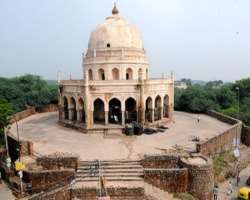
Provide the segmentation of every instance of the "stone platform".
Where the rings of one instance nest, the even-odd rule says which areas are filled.
[[[41,154],[51,154],[57,152],[68,152],[76,154],[80,156],[80,160],[93,160],[97,159],[102,160],[140,159],[146,154],[158,154],[177,145],[182,147],[190,151],[195,150],[195,143],[191,140],[194,136],[198,136],[202,140],[213,137],[221,133],[231,127],[231,125],[220,121],[207,115],[199,115],[200,119],[200,123],[197,122],[197,115],[183,112],[174,112],[174,122],[169,124],[167,130],[151,135],[131,136],[129,137],[122,134],[113,134],[106,136],[99,134],[82,134],[82,133],[72,129],[64,127],[58,124],[58,113],[54,112],[50,113],[35,114],[18,122],[19,128],[20,138],[24,140],[29,140],[33,142],[33,146],[35,151]],[[16,136],[16,127],[14,124],[10,131],[12,135]]]

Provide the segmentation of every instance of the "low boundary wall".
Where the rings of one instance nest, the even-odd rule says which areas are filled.
[[[144,169],[144,181],[159,188],[168,192],[174,193],[185,192],[187,191],[188,181],[188,170],[187,168],[183,168],[179,169],[178,168],[170,169],[151,169],[148,168]]]
[[[214,111],[209,111],[208,114],[209,115],[223,122],[228,123],[232,125],[230,128],[218,135],[213,137],[212,138],[205,141],[198,142],[196,145],[196,151],[206,156],[213,157],[217,154],[222,153],[222,152],[234,149],[236,144],[236,140],[240,140],[241,136],[242,122],[238,120],[222,114]]]
[[[242,143],[249,147],[250,147],[250,126],[243,125],[242,130],[242,136],[241,137]]]

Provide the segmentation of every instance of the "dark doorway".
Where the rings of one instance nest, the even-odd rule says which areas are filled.
[[[113,99],[109,101],[109,122],[112,123],[117,124],[121,123],[121,103],[118,99],[114,98]]]
[[[158,95],[155,100],[155,109],[154,113],[155,115],[154,116],[154,120],[157,121],[161,119],[161,108],[162,110],[161,105],[161,97]]]
[[[95,100],[94,103],[94,111],[93,115],[94,119],[94,123],[99,123],[104,124],[105,122],[105,118],[104,103],[101,99],[100,100],[99,98]]]
[[[129,98],[125,101],[125,119],[126,123],[130,123],[134,121],[137,121],[137,116],[136,105],[136,101],[132,98],[131,97]]]
[[[69,115],[68,106],[68,101],[66,97],[63,98],[64,106],[63,110],[64,114],[64,119],[67,120],[69,119]]]
[[[152,114],[153,102],[151,97],[149,97],[146,99],[146,103],[145,116],[146,122],[152,122]]]

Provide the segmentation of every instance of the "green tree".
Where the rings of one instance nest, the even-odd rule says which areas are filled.
[[[8,126],[10,122],[10,117],[12,114],[13,113],[11,105],[4,99],[1,99],[0,97],[0,145],[2,145],[4,140],[4,128]]]

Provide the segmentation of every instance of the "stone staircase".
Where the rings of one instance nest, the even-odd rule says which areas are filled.
[[[76,175],[75,181],[77,186],[94,187],[99,187],[99,175],[104,176],[108,187],[123,186],[129,187],[130,186],[139,187],[143,186],[143,169],[139,161],[125,160],[114,160],[110,161],[106,160],[107,161],[80,161]]]

